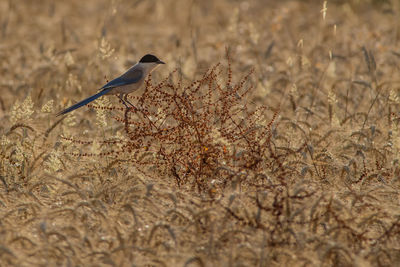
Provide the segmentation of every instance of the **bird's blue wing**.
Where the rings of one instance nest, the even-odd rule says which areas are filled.
[[[60,112],[55,116],[58,116],[63,115],[70,112],[87,104],[93,101],[103,95],[109,92],[112,88],[107,88],[88,98],[83,100]]]
[[[119,77],[109,82],[100,89],[102,89],[113,88],[121,86],[127,85],[138,82],[143,76],[143,71],[139,69],[135,69],[131,68],[125,73]]]

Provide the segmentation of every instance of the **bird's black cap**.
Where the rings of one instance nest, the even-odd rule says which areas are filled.
[[[148,54],[144,56],[140,59],[140,61],[138,62],[143,63],[151,63],[166,64],[160,60],[155,56],[150,54]]]

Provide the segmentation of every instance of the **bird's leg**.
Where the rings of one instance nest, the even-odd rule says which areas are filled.
[[[129,109],[128,105],[127,104],[122,97],[122,94],[118,94],[118,98],[120,99],[127,109]]]
[[[126,94],[125,93],[124,100],[125,101],[129,104],[135,109],[137,109],[128,99],[128,95]]]
[[[129,109],[133,108],[133,109],[137,110],[137,109],[132,103],[128,101],[127,96],[127,94],[124,94],[123,98],[122,95],[123,94],[118,94],[118,96],[127,109]],[[130,108],[128,105],[128,104],[131,106]]]

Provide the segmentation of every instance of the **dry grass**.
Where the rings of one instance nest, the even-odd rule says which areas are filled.
[[[400,5],[395,1],[336,1],[325,4],[317,1],[275,1],[186,1],[182,0],[144,1],[40,1],[23,1],[19,3],[2,0],[0,4],[0,119],[1,150],[0,162],[0,266],[289,266],[395,266],[400,264],[400,155],[399,100],[400,82],[399,19]],[[155,54],[168,64],[154,71],[142,91],[131,97],[138,109],[125,110],[115,97],[105,97],[60,119],[53,115],[68,105],[92,94],[107,80],[113,78],[148,51]]]

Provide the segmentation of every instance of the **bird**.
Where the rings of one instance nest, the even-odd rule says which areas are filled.
[[[99,89],[99,92],[59,112],[56,116],[64,115],[89,103],[104,95],[117,95],[122,101],[126,108],[129,108],[127,103],[134,107],[128,100],[127,97],[128,94],[139,89],[143,85],[144,81],[148,74],[152,72],[160,64],[165,64],[165,63],[152,54],[147,54],[142,57],[138,63],[134,65],[130,68],[124,73],[120,76],[112,80]]]

